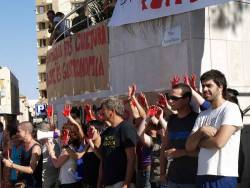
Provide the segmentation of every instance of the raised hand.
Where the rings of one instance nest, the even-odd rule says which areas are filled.
[[[189,79],[188,75],[184,75],[186,76],[183,76],[183,80],[185,84],[190,85],[190,81],[189,83],[190,77]]]
[[[64,104],[63,114],[66,118],[67,117],[70,115],[71,109],[71,105],[67,104],[65,106]]]
[[[132,85],[128,87],[128,99],[132,99],[133,96],[135,96],[136,90],[136,86],[137,85],[133,84]]]
[[[85,116],[85,120],[87,124],[89,121],[96,120],[94,113],[92,110],[91,105],[90,104],[86,104],[84,108],[84,112],[86,115]]]
[[[151,106],[150,106],[147,112],[147,116],[151,117],[155,116],[158,120],[161,113],[160,108],[157,106],[153,105]]]
[[[139,96],[138,94],[138,100],[141,105],[147,109],[149,108],[148,105],[148,103],[145,95],[141,92]]]
[[[48,105],[47,108],[47,117],[50,118],[53,116],[54,110],[53,105]]]
[[[164,108],[168,106],[168,104],[167,99],[165,95],[161,93],[159,93],[159,96],[157,104],[161,107]]]
[[[170,80],[172,87],[178,84],[180,81],[181,80],[179,76],[177,75],[176,75],[171,79]]]
[[[61,134],[61,139],[62,145],[68,145],[69,140],[70,138],[69,134],[69,130],[68,129],[64,129]]]
[[[88,139],[93,139],[94,135],[96,131],[95,127],[91,125],[88,129],[87,132]]]
[[[197,87],[196,86],[196,76],[197,75],[193,74],[189,77],[189,82],[191,87],[196,91],[198,91]]]

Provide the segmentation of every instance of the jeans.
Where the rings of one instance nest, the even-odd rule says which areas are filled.
[[[150,171],[138,171],[136,177],[136,188],[151,188],[150,179]]]

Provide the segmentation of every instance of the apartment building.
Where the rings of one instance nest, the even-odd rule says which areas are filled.
[[[52,9],[56,12],[60,11],[66,15],[67,14],[72,10],[76,8],[80,3],[84,1],[85,0],[36,0],[36,22],[37,40],[38,58],[37,56],[38,66],[38,82],[39,98],[45,100],[47,99],[46,82],[46,55],[48,50],[50,49],[49,42],[50,33],[48,31],[49,26],[49,22],[47,18],[47,11]]]

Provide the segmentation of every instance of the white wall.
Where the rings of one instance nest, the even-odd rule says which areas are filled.
[[[243,8],[236,2],[232,2],[221,6],[215,6],[199,10],[177,15],[119,27],[109,28],[110,50],[110,65],[110,90],[93,93],[88,93],[77,96],[66,97],[56,101],[50,101],[57,105],[57,110],[61,111],[65,102],[69,101],[83,101],[87,99],[94,98],[105,97],[111,95],[117,95],[126,94],[128,85],[132,83],[136,83],[139,90],[148,91],[152,91],[170,88],[170,79],[173,75],[177,74],[181,75],[194,73],[198,75],[212,68],[221,70],[227,77],[229,87],[237,89],[242,93],[250,93],[250,76],[249,72],[250,46],[250,35],[248,34],[250,30],[250,5],[242,4]],[[181,43],[165,47],[161,45],[166,28],[170,28],[176,26],[181,26]],[[243,109],[250,104],[250,96],[243,97],[245,98],[240,97],[241,106]],[[64,120],[59,112],[58,119],[60,125]],[[246,123],[250,122],[246,119]]]

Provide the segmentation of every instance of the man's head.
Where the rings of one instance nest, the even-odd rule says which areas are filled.
[[[117,98],[111,97],[102,102],[102,108],[104,115],[105,120],[109,121],[111,124],[118,115],[121,119],[122,118],[124,114],[124,106],[123,101]]]
[[[17,131],[18,137],[19,135],[22,140],[29,139],[31,136],[32,138],[33,131],[33,127],[32,123],[31,123],[27,121],[20,123],[17,128]]]
[[[49,10],[47,13],[47,17],[51,23],[52,21],[53,23],[53,20],[55,16],[55,12],[53,10]]]
[[[207,100],[212,102],[213,101],[219,97],[223,97],[224,99],[226,98],[227,88],[227,82],[225,77],[224,74],[217,70],[211,70],[206,72],[201,76],[200,80],[202,85],[203,97]]]
[[[186,107],[189,106],[190,101],[192,96],[192,92],[190,87],[186,84],[182,83],[178,83],[180,84],[175,85],[170,92],[170,94],[168,96],[169,102],[173,110],[177,110],[185,109],[182,107]]]

